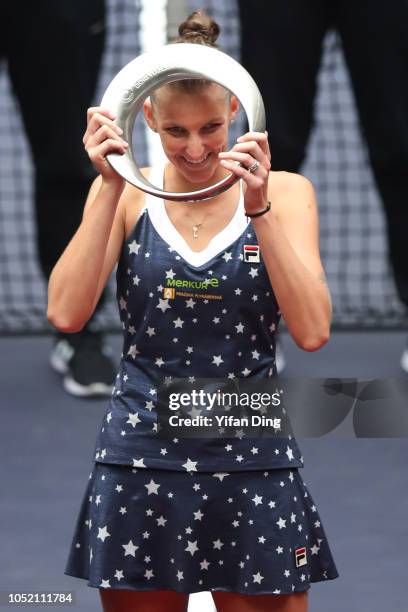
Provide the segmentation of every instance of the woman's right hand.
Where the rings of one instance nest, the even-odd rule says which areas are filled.
[[[100,175],[105,183],[124,183],[124,179],[111,167],[106,158],[106,155],[113,152],[122,154],[128,149],[128,144],[121,138],[122,130],[114,123],[115,115],[108,110],[100,107],[90,107],[87,112],[87,128],[83,138],[84,146],[93,165]]]

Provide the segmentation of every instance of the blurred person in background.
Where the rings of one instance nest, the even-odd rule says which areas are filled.
[[[305,158],[306,148],[312,127],[317,76],[322,55],[322,46],[325,35],[331,29],[337,30],[340,36],[372,169],[385,211],[389,257],[399,298],[408,309],[408,258],[406,250],[406,239],[408,224],[407,187],[408,151],[408,3],[404,0],[394,0],[388,3],[381,0],[359,0],[356,4],[348,1],[302,0],[238,0],[241,23],[241,62],[254,78],[260,88],[266,108],[272,169],[298,172]],[[408,342],[401,358],[401,366],[408,374]]]
[[[34,171],[35,214],[37,249],[40,267],[44,278],[48,281],[52,269],[81,222],[84,202],[91,183],[96,174],[83,148],[82,138],[86,122],[86,110],[93,101],[105,40],[105,0],[41,0],[37,2],[5,3],[2,11],[3,23],[0,47],[1,58],[6,60],[13,91],[19,105],[32,156]],[[63,381],[65,390],[76,396],[104,395],[110,394],[114,383],[115,371],[102,335],[91,319],[79,333],[56,333],[50,359],[51,366],[64,377]],[[103,293],[96,312],[106,298]]]

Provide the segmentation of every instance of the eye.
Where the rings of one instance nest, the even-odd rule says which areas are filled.
[[[220,123],[208,123],[210,124],[206,124],[203,128],[203,131],[208,132],[212,132],[217,130],[222,124]]]
[[[165,131],[172,135],[176,136],[183,135],[185,132],[184,128],[178,126],[175,126],[167,128],[166,129]]]

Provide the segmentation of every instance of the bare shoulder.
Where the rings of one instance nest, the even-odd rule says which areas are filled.
[[[131,204],[133,201],[133,207],[139,202],[145,203],[144,202],[145,193],[127,181],[124,190],[122,194],[122,198],[126,203],[130,202]],[[144,167],[139,169],[145,177],[148,178],[150,170],[150,167]]]
[[[268,194],[269,198],[273,204],[277,213],[286,211],[290,208],[306,207],[312,209],[316,204],[315,192],[312,182],[306,177],[300,174],[283,171],[271,171],[268,183]]]
[[[144,206],[146,194],[138,188],[127,182],[124,190],[121,196],[124,214],[125,232],[126,236],[128,236],[137,221]],[[150,170],[149,167],[140,168],[143,175],[148,178]]]

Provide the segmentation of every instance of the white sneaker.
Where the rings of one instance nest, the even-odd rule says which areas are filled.
[[[400,364],[403,371],[408,374],[408,344],[407,346],[404,350],[401,357]]]
[[[70,335],[60,333],[57,338],[50,354],[50,363],[52,368],[63,376],[63,388],[70,394],[77,397],[111,396],[116,376],[116,369],[111,357],[112,351],[110,347],[105,345],[102,333],[86,329]]]
[[[286,361],[282,345],[279,339],[277,339],[276,344],[275,360],[276,364],[277,372],[279,374],[283,372],[286,366]]]
[[[66,374],[68,371],[68,363],[74,352],[74,349],[68,341],[64,339],[59,339],[55,344],[50,354],[50,364],[53,369],[57,372],[61,374]]]

